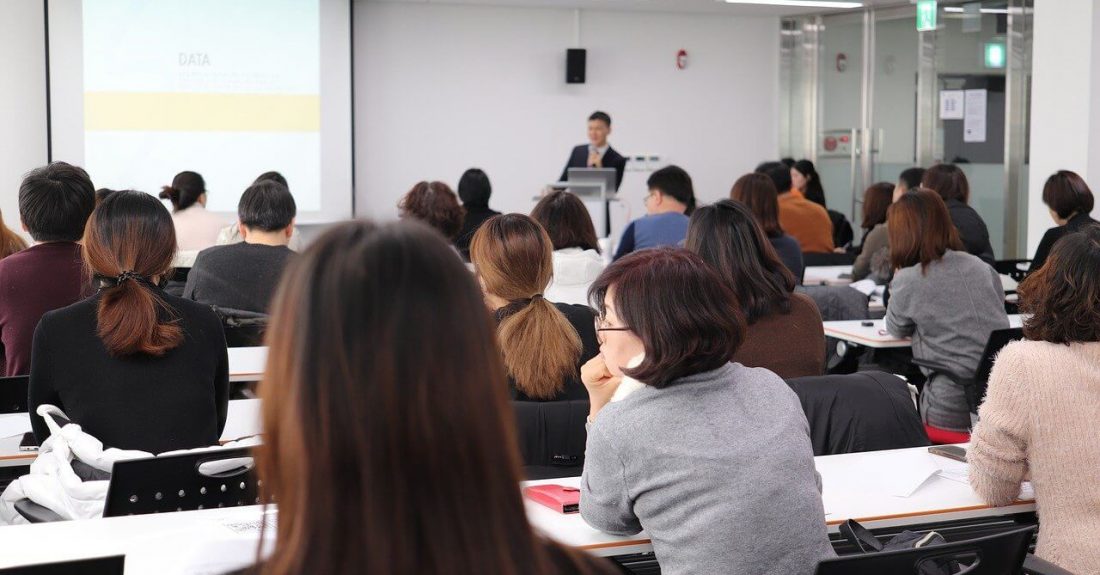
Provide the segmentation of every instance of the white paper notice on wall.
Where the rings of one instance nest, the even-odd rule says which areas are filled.
[[[940,90],[940,118],[944,120],[955,120],[964,119],[964,90]]]
[[[968,143],[981,143],[986,141],[987,90],[983,89],[965,90],[965,100],[963,140]]]

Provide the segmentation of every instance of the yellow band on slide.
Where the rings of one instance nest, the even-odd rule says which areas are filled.
[[[84,95],[84,122],[86,131],[242,131],[315,132],[320,130],[320,96],[314,95],[159,93],[89,92]]]

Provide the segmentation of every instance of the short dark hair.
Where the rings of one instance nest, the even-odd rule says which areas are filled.
[[[597,235],[590,215],[583,202],[575,195],[566,191],[556,190],[545,196],[537,203],[530,215],[547,231],[555,250],[575,248],[600,252]]]
[[[690,215],[695,207],[696,203],[692,180],[686,171],[675,165],[669,165],[653,172],[647,180],[648,189],[655,189],[673,198],[687,206],[686,214]]]
[[[238,217],[241,224],[250,229],[270,232],[286,229],[296,216],[296,204],[294,198],[286,187],[274,180],[261,180],[248,187],[242,195],[238,205]]]
[[[1067,234],[1057,241],[1044,265],[1025,279],[1018,287],[1020,312],[1031,315],[1022,323],[1026,339],[1065,344],[1100,341],[1100,225],[1090,223],[1077,232]]]
[[[877,225],[885,222],[887,218],[887,211],[892,203],[894,184],[887,182],[879,182],[866,189],[864,193],[861,228],[869,230]]]
[[[756,167],[755,172],[767,175],[772,181],[779,195],[790,191],[792,187],[792,181],[790,173],[790,168],[779,162],[764,162]]]
[[[790,310],[790,295],[795,289],[796,279],[782,262],[749,208],[740,202],[726,199],[711,205],[700,207],[692,214],[684,246],[688,250],[698,255],[715,269],[733,289],[744,311],[746,322],[751,325],[761,318],[776,313],[787,314]]]
[[[784,235],[784,231],[779,223],[778,214],[778,193],[771,178],[761,173],[752,173],[741,176],[734,184],[730,193],[730,198],[747,206],[753,214],[761,228],[768,237],[776,238]]]
[[[609,128],[611,125],[611,119],[610,115],[605,112],[601,111],[595,111],[589,116],[588,121],[603,121]]]
[[[96,205],[96,194],[94,186],[85,170],[64,162],[54,162],[45,166],[37,168],[26,174],[20,186],[18,197],[20,218],[33,239],[40,242],[59,241],[79,241],[83,235],[86,223]]]
[[[103,201],[108,197],[113,194],[117,192],[117,190],[106,188],[101,188],[96,190],[95,194],[96,200],[97,205]]]
[[[205,182],[201,174],[191,171],[184,171],[179,173],[174,177],[171,185],[163,187],[159,197],[163,199],[169,199],[173,207],[174,212],[185,210],[195,204],[202,195],[206,193]]]
[[[472,168],[465,171],[462,175],[458,183],[457,190],[458,195],[464,205],[475,207],[487,207],[491,196],[492,190],[490,180],[483,170],[476,168]]]
[[[903,170],[899,176],[899,182],[904,183],[908,191],[920,187],[925,172],[924,168],[917,167],[914,167]]]
[[[1062,219],[1067,219],[1074,214],[1089,214],[1094,208],[1094,198],[1090,189],[1085,181],[1077,174],[1071,171],[1060,170],[1048,178],[1043,188],[1042,195],[1042,201]]]
[[[957,166],[953,164],[937,164],[925,170],[921,183],[921,187],[930,189],[938,194],[945,202],[953,199],[966,204],[969,198],[969,186],[965,173]]]
[[[963,251],[963,246],[943,200],[934,191],[924,188],[917,188],[906,193],[895,203],[891,205],[888,211],[888,238],[891,265],[895,268],[904,268],[920,264],[923,273],[929,264],[942,258],[948,249]]]
[[[289,189],[288,183],[285,177],[277,171],[269,171],[261,174],[254,180],[253,184],[259,183],[263,181],[272,181],[280,184]]]
[[[417,219],[431,226],[441,233],[449,240],[453,242],[461,230],[465,217],[465,209],[459,204],[457,196],[447,184],[439,181],[422,181],[414,185],[398,204],[400,217]]]
[[[633,252],[611,264],[593,283],[588,292],[589,300],[602,317],[606,314],[605,297],[610,288],[614,288],[614,306],[620,319],[643,342],[645,357],[641,364],[623,373],[653,387],[662,388],[683,377],[716,369],[731,361],[744,339],[746,327],[742,311],[729,284],[697,255],[681,248],[662,247]]]

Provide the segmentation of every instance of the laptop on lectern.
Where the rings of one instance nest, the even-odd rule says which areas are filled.
[[[603,199],[613,199],[617,191],[617,170],[613,168],[568,168],[567,173],[567,181],[587,184],[602,183],[606,194]],[[571,186],[568,190],[583,199],[600,199],[600,190],[594,186]]]

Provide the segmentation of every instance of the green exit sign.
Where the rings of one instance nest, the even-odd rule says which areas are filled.
[[[1005,67],[1006,57],[1006,47],[1004,43],[1000,42],[989,42],[984,44],[984,64],[985,68],[996,69],[1001,69]]]
[[[916,27],[917,31],[931,31],[936,29],[937,25],[937,4],[936,0],[918,0],[917,5],[917,18]]]

